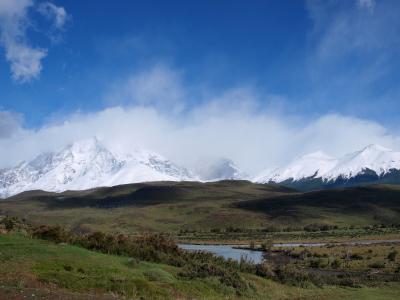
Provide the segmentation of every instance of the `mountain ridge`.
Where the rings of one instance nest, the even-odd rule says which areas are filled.
[[[96,138],[79,141],[64,147],[57,152],[41,154],[30,162],[21,162],[17,167],[0,170],[0,197],[7,197],[28,190],[40,190],[60,192],[67,190],[82,190],[100,186],[110,186],[134,182],[168,180],[169,181],[194,180],[195,178],[188,170],[173,163],[155,152],[140,149],[134,150],[134,155],[129,154],[117,157],[103,146]]]
[[[308,190],[322,188],[330,188],[377,183],[385,183],[400,184],[400,153],[376,144],[371,144],[358,151],[347,154],[339,158],[334,158],[327,155],[320,151],[305,155],[293,161],[284,167],[276,169],[270,172],[266,172],[261,176],[255,177],[254,181],[260,183],[274,183],[284,185],[302,190]]]
[[[13,168],[0,169],[0,198],[5,198],[29,190],[41,190],[53,192],[62,192],[68,190],[85,190],[93,188],[143,182],[166,181],[188,181],[209,182],[223,180],[247,180],[257,183],[266,183],[277,184],[300,190],[311,190],[381,183],[400,184],[400,153],[378,145],[371,144],[358,151],[347,154],[339,158],[335,158],[322,151],[318,151],[301,156],[284,167],[261,171],[259,175],[253,177],[242,171],[232,160],[225,158],[216,159],[203,162],[200,169],[190,170],[171,161],[156,152],[138,148],[128,153],[112,153],[95,137],[85,140],[81,140],[66,146],[57,151],[42,153],[32,160],[27,162],[21,162]]]

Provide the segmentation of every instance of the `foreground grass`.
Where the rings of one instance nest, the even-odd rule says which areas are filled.
[[[330,286],[321,288],[310,286],[303,288],[280,284],[276,282],[248,274],[242,274],[253,288],[243,295],[237,295],[234,289],[223,285],[215,278],[199,279],[183,279],[178,276],[179,268],[161,264],[137,261],[127,257],[109,255],[91,251],[78,247],[53,243],[41,240],[28,238],[19,234],[12,233],[5,235],[0,235],[0,298],[7,293],[7,299],[20,299],[13,297],[29,290],[29,296],[34,291],[35,298],[52,299],[121,299],[264,299],[398,299],[400,295],[400,284],[385,284],[378,287],[348,288],[342,288]]]

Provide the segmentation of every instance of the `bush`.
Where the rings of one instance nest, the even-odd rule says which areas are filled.
[[[314,259],[309,262],[309,266],[312,268],[319,268],[321,264],[321,261],[318,259]]]
[[[383,262],[375,262],[371,264],[368,266],[371,268],[385,268],[385,263]]]
[[[388,260],[392,262],[394,262],[396,259],[398,253],[395,249],[394,251],[390,252],[387,257]]]
[[[322,231],[326,231],[334,229],[337,229],[337,226],[334,226],[326,224],[321,224],[313,223],[315,224],[310,224],[303,227],[304,231],[311,232]]]
[[[270,239],[266,239],[268,240],[264,240],[261,244],[261,250],[264,251],[268,252],[271,251],[271,250],[273,246],[273,241]]]
[[[306,288],[311,282],[317,286],[322,286],[323,282],[321,277],[319,277],[312,273],[307,272],[303,270],[292,267],[294,266],[287,265],[277,270],[276,273],[278,280],[282,283],[289,284]]]
[[[58,243],[67,243],[72,241],[73,239],[73,235],[69,232],[59,226],[51,226],[43,225],[33,229],[32,234],[32,236],[38,238],[51,241]]]
[[[338,282],[339,285],[349,287],[360,287],[360,285],[356,279],[354,278],[348,277],[344,276],[346,277],[341,278]]]
[[[265,261],[261,263],[256,265],[256,275],[257,275],[261,277],[272,278],[276,275],[272,267],[268,262]]]
[[[0,220],[0,227],[3,227],[5,230],[5,232],[12,231],[12,230],[21,232],[25,232],[29,230],[29,226],[28,225],[24,223],[24,221],[16,217],[8,217],[8,216],[1,219]]]
[[[190,263],[184,267],[184,269],[177,275],[184,277],[192,279],[197,278],[206,278],[211,276],[218,277],[221,283],[234,288],[241,293],[247,289],[247,284],[244,280],[239,274],[236,270],[229,268],[220,264],[216,264],[211,262],[204,262],[195,260]]]
[[[353,260],[362,260],[363,258],[364,257],[359,254],[355,253],[355,254],[350,255],[350,259]]]
[[[341,265],[341,263],[339,259],[336,259],[331,262],[331,267],[335,269],[339,268]]]

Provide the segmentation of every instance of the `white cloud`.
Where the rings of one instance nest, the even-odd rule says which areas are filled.
[[[271,99],[281,101],[282,97],[276,96],[262,96],[261,92],[251,87],[236,87],[216,93],[200,92],[184,83],[180,73],[170,68],[157,66],[146,71],[139,72],[112,86],[106,99],[116,99],[116,103],[110,107],[100,111],[89,113],[78,113],[68,116],[63,121],[51,122],[36,130],[14,126],[13,134],[6,134],[0,141],[0,167],[11,165],[20,160],[32,158],[45,151],[55,150],[76,140],[97,136],[108,147],[114,151],[129,151],[139,147],[159,152],[169,158],[190,168],[194,167],[205,158],[210,159],[221,157],[229,158],[233,160],[246,171],[252,174],[263,169],[285,164],[297,156],[313,151],[322,150],[334,156],[338,156],[373,143],[400,150],[400,139],[377,122],[336,114],[328,114],[312,119],[286,113],[282,109],[278,111],[271,105],[260,105]],[[182,100],[196,98],[196,102],[188,102],[188,106],[181,112],[171,108],[178,107]],[[201,98],[199,94],[208,95]]]
[[[37,79],[42,69],[42,65],[41,61],[47,54],[47,50],[43,49],[36,49],[24,44],[16,42],[15,40],[9,40],[5,42],[6,52],[6,59],[10,62],[11,66],[12,77],[15,81],[20,82],[25,82],[29,81],[33,79]]]
[[[10,64],[13,79],[20,82],[24,82],[38,77],[42,68],[41,61],[46,55],[46,50],[31,47],[26,40],[25,32],[29,22],[27,15],[27,11],[34,3],[30,0],[4,0],[0,2],[0,41],[5,50],[6,59]]]
[[[48,50],[31,46],[28,41],[26,34],[31,22],[27,12],[34,6],[34,0],[0,0],[0,45],[5,49],[5,58],[10,64],[12,78],[18,82],[27,82],[38,78],[42,69],[42,60],[46,57]],[[48,3],[52,7],[57,10],[53,12],[56,26],[63,26],[65,21],[66,14],[64,9]]]
[[[54,20],[54,25],[57,29],[62,30],[67,20],[68,16],[64,7],[54,5],[53,3],[47,2],[42,2],[38,7],[38,11],[42,14],[47,18],[53,20]]]
[[[230,106],[228,101],[224,105],[206,104],[193,110],[185,117],[170,116],[151,107],[109,108],[95,113],[71,115],[62,124],[48,124],[37,130],[20,130],[11,136],[0,140],[0,166],[9,165],[19,160],[32,158],[43,151],[54,150],[68,143],[96,135],[104,144],[114,151],[128,151],[138,147],[154,150],[188,167],[193,167],[204,158],[226,157],[232,159],[248,172],[254,173],[264,168],[276,166],[286,163],[299,155],[318,150],[322,150],[332,155],[339,155],[359,149],[370,143],[376,143],[399,150],[400,144],[399,138],[390,134],[385,128],[375,122],[339,115],[325,115],[313,120],[301,120],[292,116],[258,113],[251,109],[240,109],[236,106]]]
[[[181,73],[163,64],[159,64],[147,70],[136,73],[117,83],[111,88],[109,94],[105,97],[107,102],[114,104],[149,106],[155,107],[172,112],[178,112],[182,110],[184,106],[185,91],[182,85]]]
[[[9,138],[18,131],[22,130],[21,125],[21,116],[17,114],[9,112],[10,111],[0,111],[0,139],[7,138]]]

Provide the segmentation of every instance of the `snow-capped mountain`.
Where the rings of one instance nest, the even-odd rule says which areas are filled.
[[[381,182],[400,183],[399,179],[400,167],[400,153],[378,145],[369,145],[363,149],[346,155],[338,159],[332,157],[320,151],[303,156],[295,160],[285,167],[262,173],[258,176],[254,178],[254,182],[265,183],[280,183],[296,187],[309,186],[313,188],[318,187],[327,187],[353,185],[360,183],[370,183]]]
[[[258,176],[253,181],[260,182],[274,182],[278,183],[290,179],[295,181],[300,179],[312,177],[318,177],[324,174],[336,165],[337,160],[321,151],[320,151],[305,155],[295,160],[287,166],[283,168],[279,168],[274,170],[269,170]]]
[[[196,169],[195,167],[195,172],[202,181],[215,181],[227,179],[234,180],[247,179],[250,177],[246,173],[241,170],[232,160],[225,158],[220,158],[215,160],[211,159],[207,161],[203,161]]]
[[[91,139],[77,142],[65,147],[58,152],[42,154],[30,162],[23,162],[13,168],[4,169],[0,170],[0,197],[7,197],[25,191],[39,189],[47,191],[82,190],[102,186],[111,186],[121,184],[150,181],[179,181],[196,179],[184,168],[178,166],[156,153],[140,149],[128,154],[116,156],[104,147],[95,137]]]
[[[328,180],[333,180],[339,177],[346,179],[356,176],[366,170],[370,170],[374,172],[379,176],[385,175],[392,170],[400,170],[400,152],[396,152],[390,149],[377,145],[369,145],[362,150],[346,155],[338,160],[337,164],[322,177]]]
[[[42,154],[31,161],[23,162],[12,168],[0,169],[0,198],[8,197],[27,190],[40,190],[60,192],[67,190],[82,190],[97,187],[141,182],[158,181],[214,181],[228,179],[250,179],[249,175],[244,172],[231,160],[224,158],[206,160],[193,172],[175,164],[157,153],[141,149],[137,149],[129,153],[113,153],[100,143],[96,138],[80,141],[67,146],[56,152]],[[257,183],[276,183],[296,188],[302,190],[347,186],[371,183],[395,183],[400,184],[400,153],[377,145],[369,145],[362,150],[348,154],[340,158],[334,158],[320,151],[305,155],[293,161],[285,167],[275,169],[265,170],[251,180]]]

